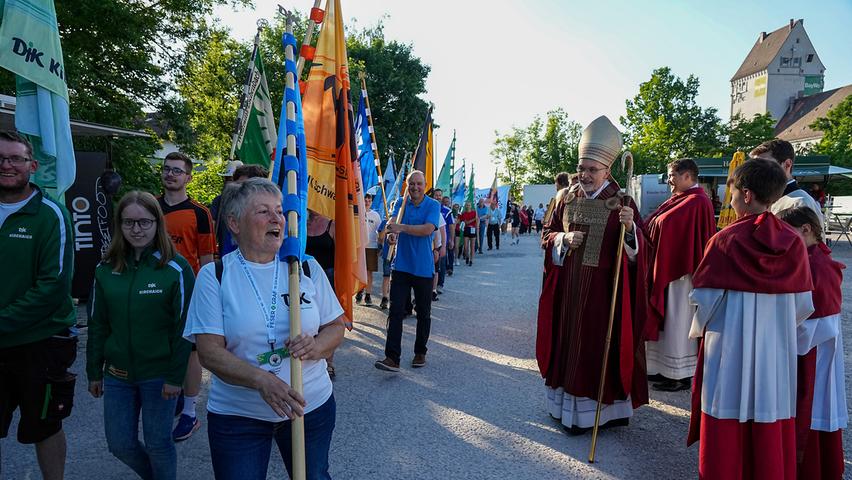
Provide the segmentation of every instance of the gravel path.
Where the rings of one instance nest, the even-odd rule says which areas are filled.
[[[331,474],[334,479],[498,479],[639,478],[680,479],[697,477],[697,447],[685,448],[690,393],[652,393],[652,403],[636,411],[629,427],[600,432],[596,465],[586,463],[591,435],[568,437],[544,411],[544,388],[534,359],[535,319],[541,279],[541,252],[534,237],[528,236],[518,246],[504,245],[502,249],[476,258],[474,267],[457,266],[438,302],[433,303],[433,319],[427,367],[415,370],[409,367],[413,351],[415,318],[404,321],[402,371],[396,375],[374,369],[372,362],[383,357],[386,316],[378,308],[356,307],[357,324],[335,356],[337,375],[335,388],[338,410],[331,455]],[[74,412],[66,425],[69,446],[67,479],[106,479],[130,478],[132,472],[108,453],[103,435],[102,404],[86,393],[84,375],[80,376]],[[179,479],[212,479],[205,424],[195,436],[178,445]],[[33,448],[17,444],[13,437],[2,440],[3,479],[40,478]],[[844,336],[852,340],[849,317],[852,310],[852,279],[844,281]],[[274,448],[268,478],[286,478],[279,455]],[[838,246],[834,257],[852,266],[852,248],[845,244]],[[75,372],[83,372],[85,352],[83,336]],[[852,440],[846,433],[847,459]],[[847,354],[847,376],[852,371]]]

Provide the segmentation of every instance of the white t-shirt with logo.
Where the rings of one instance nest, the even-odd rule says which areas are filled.
[[[374,210],[370,209],[365,216],[366,225],[368,234],[366,248],[378,249],[377,229],[381,221],[379,213]]]
[[[20,210],[36,195],[37,191],[33,189],[33,192],[25,199],[21,201],[13,203],[4,203],[0,202],[0,226],[1,228],[7,218]]]
[[[207,264],[199,271],[187,316],[184,338],[194,343],[196,334],[211,334],[225,336],[227,350],[250,365],[269,371],[273,368],[268,364],[260,365],[257,356],[270,351],[266,321],[268,311],[262,311],[250,282],[237,256],[236,251],[222,257],[223,271],[221,287],[216,277],[214,262]],[[329,324],[342,315],[343,311],[320,265],[312,259],[308,260],[311,277],[302,274],[300,284],[302,294],[301,319],[303,333],[316,335],[321,325]],[[219,414],[240,416],[271,422],[287,420],[277,415],[256,390],[229,384],[214,374],[208,398],[207,411]],[[303,361],[303,382],[307,413],[323,405],[332,395],[332,384],[327,372],[326,359]],[[289,308],[282,299],[288,288],[287,264],[280,262],[275,329],[276,349],[284,347],[284,341],[289,338]],[[245,262],[268,309],[272,293],[274,273],[274,262],[263,264]],[[290,385],[290,364],[288,355],[276,375]]]

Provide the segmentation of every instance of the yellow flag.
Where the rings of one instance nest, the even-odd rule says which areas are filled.
[[[724,202],[721,209],[717,227],[722,229],[734,222],[737,218],[736,214],[730,204],[732,197],[731,187],[729,183],[726,183]],[[737,150],[734,154],[729,166],[729,170],[727,178],[729,182],[732,177],[733,173],[741,164],[745,162],[745,153]]]

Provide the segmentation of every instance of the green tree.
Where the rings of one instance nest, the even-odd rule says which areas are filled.
[[[187,186],[188,195],[194,199],[204,204],[209,205],[217,195],[221,193],[224,185],[224,180],[220,173],[225,170],[226,161],[222,158],[213,158],[206,162],[204,170],[195,172],[192,180]]]
[[[582,132],[582,125],[570,119],[561,107],[546,113],[544,117],[536,116],[526,128],[513,127],[508,134],[495,133],[495,143],[491,154],[502,167],[499,175],[502,181],[512,184],[514,198],[518,198],[521,187],[528,183],[552,183],[559,172],[575,170],[578,159],[578,147]]]
[[[230,151],[234,126],[247,65],[251,52],[250,47],[234,40],[226,29],[213,27],[206,30],[194,41],[186,45],[187,59],[175,81],[179,97],[171,100],[174,110],[169,112],[179,115],[169,122],[184,126],[180,133],[174,130],[174,137],[181,149],[194,158],[206,162],[216,159],[226,159]]]
[[[747,153],[754,148],[763,142],[774,137],[774,121],[768,111],[766,114],[755,114],[750,120],[737,113],[725,127],[727,138],[727,144],[723,152],[724,156],[729,156],[739,150]]]
[[[510,133],[502,135],[495,130],[495,138],[494,147],[491,151],[492,157],[497,161],[499,165],[497,169],[499,180],[510,185],[510,196],[513,198],[520,198],[522,191],[522,186],[525,184],[528,173],[527,165],[525,161],[525,131],[514,127]]]
[[[65,75],[69,90],[71,116],[76,119],[128,128],[140,128],[145,115],[143,109],[158,110],[174,91],[168,74],[186,57],[184,47],[199,35],[199,27],[217,4],[248,5],[250,0],[167,0],[159,1],[125,0],[107,1],[95,0],[56,1],[57,18],[63,47]],[[75,146],[79,150],[111,148],[114,166],[124,181],[124,189],[139,188],[158,191],[160,182],[148,159],[160,143],[153,132],[150,140],[143,140],[75,138]],[[0,92],[14,94],[14,76],[3,69],[0,73]]]
[[[545,119],[536,118],[527,130],[526,140],[529,146],[527,161],[529,173],[528,182],[533,183],[552,183],[559,172],[575,170],[578,160],[578,147],[582,132],[582,126],[577,122],[570,120],[566,112],[561,108],[547,112]]]
[[[635,173],[651,173],[664,171],[666,163],[672,159],[683,157],[708,156],[721,151],[723,127],[714,107],[702,108],[696,102],[699,85],[699,79],[691,74],[685,81],[674,75],[668,67],[655,69],[649,81],[640,84],[639,93],[632,99],[626,101],[626,116],[620,117],[620,122],[626,127],[625,144],[633,151],[636,161]]]
[[[813,148],[813,153],[825,155],[829,155],[833,164],[852,168],[852,96],[849,96],[832,109],[828,111],[825,117],[818,118],[810,127],[823,132],[823,139]]]

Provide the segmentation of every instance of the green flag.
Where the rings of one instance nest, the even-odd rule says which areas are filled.
[[[268,168],[274,152],[277,136],[269,89],[260,53],[258,48],[253,56],[253,67],[250,71],[248,80],[240,111],[234,142],[236,156],[245,164],[256,164]]]
[[[440,173],[435,183],[435,188],[440,189],[446,194],[449,195],[452,187],[451,183],[452,177],[452,163],[454,158],[456,138],[455,133],[442,166]]]
[[[76,172],[76,163],[70,125],[70,115],[60,39],[53,0],[0,0],[0,66],[16,74],[16,92],[15,129],[28,136],[33,146],[33,156],[39,161],[39,167],[33,178],[34,182],[54,195],[61,195],[74,183]]]
[[[0,66],[68,100],[68,92],[64,77],[64,65],[53,0],[0,0],[0,11],[2,11],[2,25],[0,25]]]
[[[471,206],[475,208],[474,197],[475,190],[474,183],[474,169],[472,165],[471,169],[471,173],[465,201],[470,202]]]

